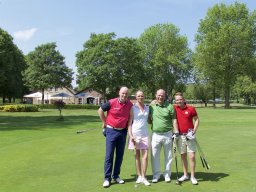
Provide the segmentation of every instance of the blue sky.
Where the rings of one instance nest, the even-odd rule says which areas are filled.
[[[56,42],[59,50],[65,58],[66,64],[76,72],[75,62],[76,58],[74,54],[83,49],[83,45],[90,37],[90,33],[104,33],[115,32],[118,37],[132,37],[137,38],[149,27],[158,23],[171,23],[177,26],[180,30],[180,34],[187,36],[190,48],[194,48],[194,39],[200,20],[206,16],[207,10],[217,3],[222,3],[229,4],[235,2],[235,0],[58,0],[0,0],[0,27],[8,32],[14,39],[14,43],[26,54],[35,49],[38,45],[51,42]],[[250,10],[256,10],[256,0],[240,0],[239,2],[245,3]]]

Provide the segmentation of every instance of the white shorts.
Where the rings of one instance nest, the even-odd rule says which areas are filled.
[[[178,140],[177,141],[177,147],[180,154],[183,154],[189,152],[196,152],[196,144],[195,139],[189,140],[188,141],[185,135],[180,135]]]

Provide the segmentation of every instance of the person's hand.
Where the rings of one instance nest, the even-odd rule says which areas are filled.
[[[104,121],[102,124],[102,129],[106,128],[106,125]]]
[[[142,138],[139,136],[137,137],[133,137],[134,142],[139,143],[140,143]]]
[[[179,135],[178,131],[177,133],[173,133],[172,138],[173,139],[178,139]]]
[[[189,140],[195,139],[196,137],[195,133],[194,133],[193,129],[189,129],[188,134],[187,132],[186,138]]]
[[[106,138],[106,129],[105,126],[102,130],[103,137],[104,135]]]

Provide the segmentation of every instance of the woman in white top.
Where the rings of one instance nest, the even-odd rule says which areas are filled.
[[[148,123],[149,107],[145,105],[144,104],[144,94],[143,92],[139,90],[136,94],[136,98],[137,102],[135,103],[131,109],[132,122],[129,122],[128,130],[129,138],[129,142],[128,149],[134,149],[134,144],[136,145],[135,150],[136,148],[136,157],[135,155],[136,163],[136,169],[138,177],[136,183],[142,183],[147,186],[151,184],[146,180],[146,173],[148,161],[148,150],[149,146],[148,145],[149,143],[148,138],[149,140],[148,133]]]

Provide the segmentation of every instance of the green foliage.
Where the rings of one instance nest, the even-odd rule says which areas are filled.
[[[194,56],[194,61],[198,71],[204,74],[204,75],[214,86],[219,85],[223,90],[227,109],[229,106],[230,94],[231,88],[239,75],[249,73],[255,63],[256,37],[256,12],[250,13],[245,4],[241,4],[236,2],[236,3],[229,5],[222,4],[216,5],[212,8],[208,10],[207,15],[203,20],[201,20],[196,38],[197,44]]]
[[[28,66],[24,73],[24,78],[27,86],[34,90],[41,90],[43,94],[45,89],[52,87],[65,87],[63,86],[69,87],[71,86],[72,76],[73,74],[72,69],[68,68],[63,60],[65,59],[56,48],[57,48],[56,43],[46,43],[48,44],[43,44],[35,48],[35,50],[29,53],[26,58]],[[42,105],[44,100],[44,94],[42,97]]]
[[[110,97],[117,96],[116,91],[119,87],[123,85],[136,87],[142,74],[141,71],[142,68],[141,63],[140,53],[141,51],[136,39],[130,38],[121,38],[115,39],[116,34],[112,33],[106,34],[92,34],[90,38],[84,45],[84,49],[78,52],[76,56],[77,58],[76,63],[78,74],[78,83],[80,88],[91,87],[102,92],[104,97],[106,96]]]
[[[3,99],[4,104],[7,97],[10,103],[12,98],[22,97],[24,90],[24,83],[22,80],[22,73],[25,69],[25,61],[24,56],[23,54],[13,42],[13,38],[5,31],[0,28],[0,95]]]
[[[65,104],[64,109],[98,109],[99,107],[98,105],[90,104]],[[43,105],[39,105],[39,108],[42,109],[56,109],[56,106],[53,104],[45,104]]]
[[[210,85],[206,83],[204,84],[197,84],[194,86],[194,90],[193,90],[195,98],[196,99],[200,100],[205,103],[205,106],[207,106],[207,104],[210,98],[211,94],[211,90],[209,86]]]
[[[190,62],[191,56],[191,51],[188,47],[188,43],[186,37],[179,34],[179,29],[172,24],[157,24],[146,29],[139,39],[140,43],[143,48],[143,57],[144,59],[143,64],[144,68],[144,72],[146,76],[144,80],[145,84],[150,91],[153,97],[154,97],[156,89],[163,88],[167,91],[168,94],[172,94],[173,90],[183,88],[182,84],[184,84],[189,76],[191,68]]]
[[[60,110],[62,110],[64,108],[65,104],[66,103],[62,100],[58,100],[54,102],[55,107]]]
[[[248,76],[239,76],[237,80],[235,86],[234,84],[233,92],[237,98],[242,97],[244,98],[245,104],[252,104],[250,103],[256,104],[256,82],[252,82],[254,81]]]
[[[66,104],[65,109],[92,109],[96,110],[100,108],[99,107],[98,105],[88,104],[74,104],[70,105],[67,105]]]
[[[1,111],[8,112],[38,112],[39,110],[38,106],[36,105],[3,105],[5,106],[1,106],[0,109]]]
[[[59,110],[60,115],[58,119],[59,120],[64,120],[64,117],[62,115],[62,109],[64,108],[65,104],[66,103],[62,100],[58,100],[54,102],[54,106]]]

